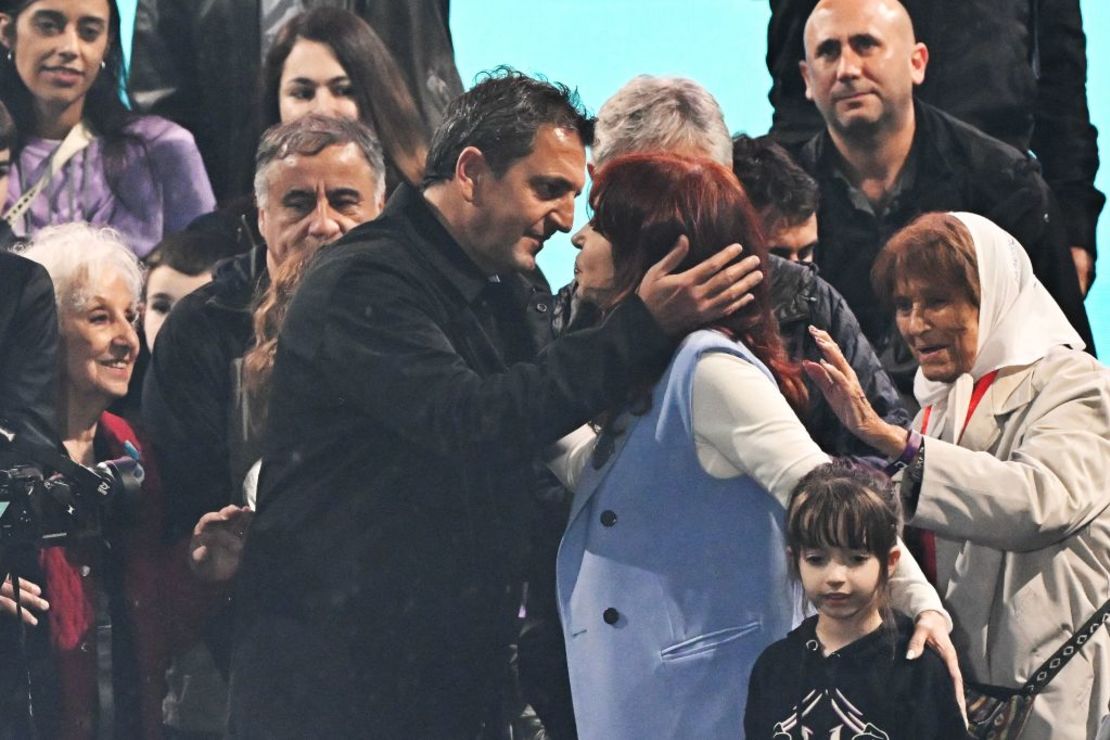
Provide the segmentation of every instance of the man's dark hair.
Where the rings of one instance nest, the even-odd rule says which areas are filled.
[[[816,181],[799,166],[783,148],[767,135],[753,138],[744,134],[738,134],[733,139],[733,171],[746,190],[754,206],[761,212],[769,208],[772,212],[771,218],[766,218],[768,228],[773,228],[773,223],[781,221],[790,226],[798,225],[806,220],[816,212],[819,202],[819,187]]]
[[[444,120],[434,132],[428,155],[424,182],[424,186],[453,178],[458,157],[464,148],[472,145],[481,151],[495,175],[501,176],[514,161],[530,154],[534,146],[536,132],[543,125],[576,130],[585,147],[593,143],[594,119],[586,113],[576,92],[564,85],[530,77],[511,68],[502,66],[484,74],[475,86],[451,102],[446,111]]]
[[[315,156],[329,146],[353,144],[362,152],[377,181],[376,194],[384,192],[384,181],[385,167],[382,146],[372,131],[361,122],[348,119],[312,114],[273,126],[264,133],[256,153],[254,186],[256,201],[260,207],[265,207],[268,170],[274,162],[293,155]]]

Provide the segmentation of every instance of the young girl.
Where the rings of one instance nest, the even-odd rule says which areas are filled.
[[[950,739],[963,737],[966,731],[948,672],[939,656],[928,650],[918,661],[905,658],[912,631],[912,621],[888,608],[888,580],[901,554],[895,543],[901,526],[897,500],[878,475],[845,463],[830,463],[819,466],[802,478],[794,489],[787,514],[786,537],[792,570],[817,614],[763,652],[752,671],[745,717],[746,740],[800,738]]]

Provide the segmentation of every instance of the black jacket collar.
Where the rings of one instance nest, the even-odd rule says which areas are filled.
[[[421,191],[407,184],[401,184],[390,198],[381,217],[386,223],[396,220],[409,223],[415,237],[412,241],[413,246],[469,304],[474,302],[490,280],[483,274],[441,222]]]
[[[945,119],[955,120],[932,106],[915,99],[915,127],[914,138],[909,156],[915,160],[915,182],[910,189],[916,189],[920,183],[949,177],[955,172],[950,159],[955,144],[943,123]],[[821,179],[833,178],[842,165],[839,153],[826,128],[812,138],[803,149],[802,159],[811,165],[811,170]]]
[[[265,245],[260,245],[242,254],[219,261],[214,270],[212,283],[207,288],[209,295],[206,303],[217,309],[234,312],[249,311],[257,294],[264,290],[269,281]]]

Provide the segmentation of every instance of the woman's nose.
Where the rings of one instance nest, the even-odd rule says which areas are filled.
[[[927,323],[925,320],[924,313],[920,307],[915,306],[910,311],[908,316],[907,327],[910,334],[913,335],[920,333],[925,330]]]
[[[76,56],[78,45],[79,35],[75,24],[67,24],[57,37],[59,45],[57,51],[60,54],[68,58],[72,58]]]
[[[136,327],[130,322],[120,320],[116,335],[112,338],[112,344],[113,350],[119,354],[133,354],[137,352],[139,344],[138,336]]]
[[[333,117],[340,117],[342,114],[342,99],[336,96],[326,89],[319,89],[314,99],[313,112],[323,115]]]

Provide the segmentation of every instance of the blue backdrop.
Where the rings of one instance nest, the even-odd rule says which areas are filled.
[[[764,59],[769,6],[766,0],[552,0],[540,3],[515,0],[454,0],[450,13],[458,66],[465,85],[470,85],[478,72],[504,63],[577,87],[586,105],[593,111],[629,78],[639,73],[684,75],[699,81],[719,99],[732,132],[764,133],[770,125],[771,111],[766,95],[770,85]],[[1104,0],[1081,0],[1088,43],[1088,93],[1093,123],[1104,132],[1099,144],[1103,162],[1110,161],[1110,4]],[[1101,274],[1086,302],[1097,342],[1104,356],[1110,353],[1110,233],[1110,216],[1103,214],[1097,236],[1105,252],[1100,262]],[[554,287],[567,283],[571,276],[574,252],[568,237],[561,235],[549,241],[539,260]],[[119,0],[124,20],[125,49],[129,47],[134,0]],[[1096,182],[1103,193],[1110,192],[1110,167],[1104,166]],[[584,197],[579,202],[576,226],[585,220]]]

